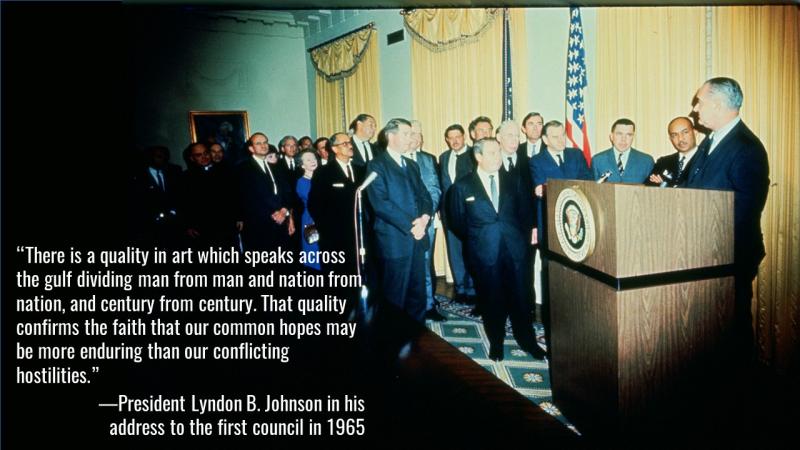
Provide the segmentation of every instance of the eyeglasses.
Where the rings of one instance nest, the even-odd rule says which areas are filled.
[[[349,141],[345,141],[343,142],[332,144],[332,148],[333,147],[344,145],[351,145],[352,147],[352,143]]]

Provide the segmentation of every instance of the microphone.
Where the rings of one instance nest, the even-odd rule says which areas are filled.
[[[379,175],[375,172],[371,172],[364,181],[357,189],[357,191],[361,191],[364,189],[375,180],[378,176]]]
[[[610,176],[612,172],[610,170],[605,172],[604,172],[598,180],[596,181],[598,185],[599,184],[604,183]]]

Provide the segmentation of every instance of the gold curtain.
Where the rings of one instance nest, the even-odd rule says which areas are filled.
[[[346,131],[346,125],[352,117],[362,112],[372,114],[380,124],[380,86],[378,46],[375,28],[369,27],[345,36],[310,52],[311,61],[316,70],[316,91],[317,136],[329,136],[335,132]]]
[[[598,15],[596,113],[595,123],[588,123],[594,130],[593,154],[611,147],[609,137],[611,126],[616,119],[627,117],[636,123],[635,147],[657,158],[674,152],[667,135],[667,124],[673,117],[690,114],[691,100],[700,83],[705,79],[705,7],[642,7],[638,8],[599,8]]]
[[[348,124],[357,115],[361,113],[368,113],[374,117],[379,127],[383,124],[381,116],[381,98],[378,53],[378,38],[370,39],[368,47],[355,73],[344,79],[344,105],[345,115]]]
[[[471,120],[481,114],[492,118],[494,126],[499,125],[502,109],[502,19],[500,15],[477,40],[465,40],[458,46],[451,46],[443,51],[432,51],[429,46],[415,39],[411,42],[413,117],[422,123],[426,150],[437,156],[445,150],[444,131],[450,124],[459,123],[466,129]],[[527,46],[525,36],[525,13],[523,9],[510,9],[513,92],[515,117],[519,120],[527,108]],[[425,10],[427,16],[446,15],[449,23],[464,23],[464,29],[442,28],[448,32],[439,33],[439,40],[447,42],[474,31],[466,17],[476,10],[446,10]],[[443,234],[437,236],[434,258],[436,273],[450,275],[446,260],[446,254]]]
[[[754,312],[760,357],[781,371],[798,373],[800,366],[800,157],[800,63],[800,11],[797,6],[714,7],[712,51],[713,75],[733,77],[741,84],[744,94],[741,117],[766,146],[769,158],[771,187],[762,220],[767,255],[761,266],[756,283]]]
[[[315,78],[316,82],[315,90],[316,94],[316,127],[317,137],[330,137],[334,132],[343,131],[342,126],[345,120],[343,108],[341,106],[339,89],[343,80],[327,81],[324,77],[317,73]]]
[[[319,74],[323,75],[327,80],[333,80],[346,77],[354,71],[361,61],[363,54],[367,51],[368,45],[371,40],[373,30],[372,26],[367,28],[348,34],[330,43],[314,49],[310,52],[312,63]]]
[[[477,41],[481,34],[487,31],[495,20],[495,16],[502,19],[502,9],[494,9],[472,8],[470,9],[417,9],[403,13],[405,26],[415,41],[433,51],[442,51],[459,46],[465,43]]]

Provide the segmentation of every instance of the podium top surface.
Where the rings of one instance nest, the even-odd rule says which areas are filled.
[[[656,187],[619,183],[597,183],[593,181],[550,179],[548,183],[546,196],[547,232],[546,242],[550,251],[564,256],[615,278],[624,278],[722,266],[733,263],[733,191],[728,191]],[[560,216],[556,217],[557,206]],[[557,218],[560,228],[556,229]]]

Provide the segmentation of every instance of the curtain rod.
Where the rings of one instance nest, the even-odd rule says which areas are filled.
[[[368,28],[374,28],[375,24],[374,22],[370,22],[370,23],[338,36],[334,38],[330,39],[307,50],[309,53],[319,48],[329,44],[348,35],[355,33]]]

